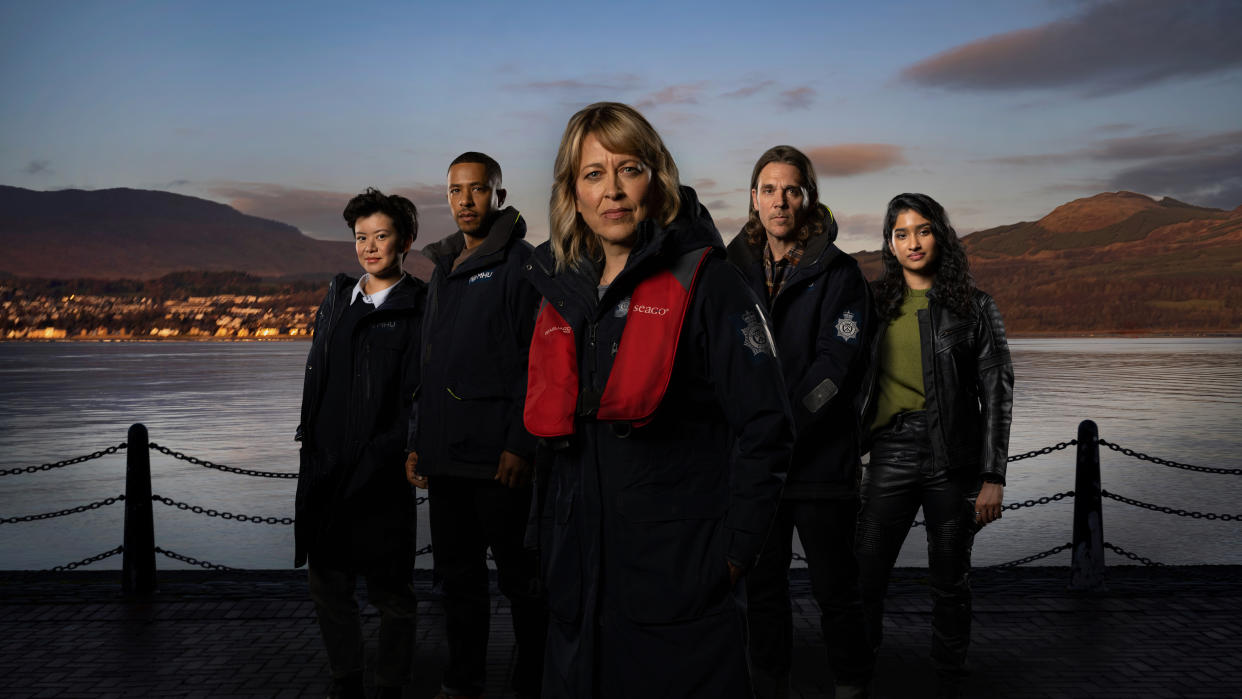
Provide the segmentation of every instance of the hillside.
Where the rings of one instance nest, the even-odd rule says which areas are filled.
[[[38,191],[0,185],[0,244],[4,251],[0,272],[22,277],[56,278],[153,279],[178,270],[239,271],[265,278],[325,277],[336,272],[356,269],[354,253],[343,225],[341,242],[311,239],[287,224],[245,215],[227,206],[201,199],[166,192],[130,189]]]
[[[1100,194],[1066,203],[1036,222],[1025,222],[979,231],[962,238],[977,284],[996,298],[1011,334],[1097,333],[1242,333],[1242,207],[1231,211],[1197,207],[1168,198],[1157,200],[1130,192]],[[879,251],[856,253],[869,279],[877,278],[881,269]]]

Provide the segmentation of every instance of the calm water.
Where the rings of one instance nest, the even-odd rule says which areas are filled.
[[[0,469],[67,459],[123,442],[130,423],[146,423],[154,442],[214,462],[254,469],[296,472],[294,435],[299,407],[301,368],[308,346],[302,343],[0,344]],[[1242,339],[1056,339],[1013,341],[1017,385],[1011,455],[1074,438],[1079,420],[1094,419],[1104,439],[1156,456],[1206,466],[1241,468]],[[1105,500],[1105,540],[1165,564],[1242,563],[1242,524],[1173,517]],[[238,568],[283,568],[292,564],[292,528],[211,519],[154,503],[156,542],[162,548]],[[38,569],[77,560],[117,546],[122,540],[123,503],[46,521],[0,525],[0,569]],[[239,476],[206,469],[152,452],[153,492],[177,500],[237,514],[292,517],[294,481]],[[1138,500],[1189,510],[1242,515],[1242,477],[1173,470],[1102,450],[1103,487]],[[49,512],[99,500],[124,492],[124,453],[64,468],[0,478],[0,517]],[[1003,562],[1051,548],[1071,539],[1072,500],[1011,512],[976,538],[975,564]],[[1035,498],[1074,488],[1074,449],[1011,464],[1006,502]],[[926,565],[922,529],[912,530],[898,565]],[[420,508],[420,546],[427,538],[426,509]],[[165,570],[186,565],[160,556],[156,564]],[[1068,554],[1059,554],[1040,563],[1068,565]],[[120,568],[119,555],[93,567]]]

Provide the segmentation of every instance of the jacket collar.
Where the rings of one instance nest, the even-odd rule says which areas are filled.
[[[485,263],[479,263],[484,259],[505,251],[512,241],[524,239],[526,232],[525,221],[515,207],[506,207],[498,212],[489,226],[487,235],[479,247],[453,274],[484,264],[490,264],[490,260]],[[465,235],[459,230],[442,240],[428,245],[421,251],[439,266],[444,268],[445,274],[449,274],[452,263],[465,248]]]
[[[835,218],[827,207],[820,203],[820,215],[825,218],[823,231],[807,240],[802,258],[797,267],[792,270],[782,289],[789,284],[805,278],[822,268],[826,268],[842,251],[834,244],[839,232]],[[727,246],[729,259],[744,270],[758,265],[762,269],[762,248],[757,249],[748,242],[744,225],[742,229]]]

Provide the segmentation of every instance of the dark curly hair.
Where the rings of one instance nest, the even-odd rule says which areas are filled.
[[[404,245],[407,240],[412,244],[417,237],[418,227],[417,209],[412,201],[399,195],[387,195],[370,186],[363,192],[352,198],[343,211],[343,218],[352,234],[357,220],[379,213],[385,214],[393,221],[400,244]]]
[[[753,168],[750,183],[751,193],[756,192],[759,174],[770,163],[776,162],[790,165],[796,168],[801,176],[806,193],[803,209],[807,214],[801,216],[802,224],[797,233],[796,242],[803,243],[823,232],[831,214],[826,208],[820,206],[817,179],[813,165],[808,157],[798,149],[787,145],[778,145],[769,149],[762,154]],[[748,220],[743,229],[748,244],[756,248],[762,248],[766,240],[766,232],[751,196]]]
[[[891,250],[889,240],[899,215],[906,211],[915,211],[929,222],[936,245],[936,256],[934,262],[934,277],[931,293],[938,303],[948,307],[959,315],[969,316],[975,287],[964,248],[943,207],[928,195],[917,193],[904,193],[896,196],[889,202],[884,222],[881,254],[884,268],[882,277],[873,285],[879,317],[886,322],[898,317],[906,291],[906,284],[901,265]]]

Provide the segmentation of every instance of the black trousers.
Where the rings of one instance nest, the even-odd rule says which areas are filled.
[[[537,557],[523,545],[530,504],[532,487],[511,489],[494,480],[433,476],[429,480],[430,521],[435,571],[443,589],[449,659],[442,683],[445,693],[471,695],[482,693],[485,687],[488,637],[491,612],[486,554],[490,547],[497,567],[499,589],[509,599],[518,652],[512,686],[521,696],[538,696],[542,680],[543,654],[547,631],[547,610],[540,585]]]
[[[415,645],[417,601],[412,583],[412,568],[405,564],[385,570],[370,571],[362,574],[366,581],[367,598],[380,612],[380,627],[374,673],[376,685],[398,687],[410,683]],[[355,588],[358,573],[317,566],[312,559],[308,567],[309,588],[328,656],[331,673],[336,680],[362,673],[364,658],[363,639]]]
[[[781,500],[774,523],[756,565],[747,575],[749,642],[756,696],[761,699],[788,698],[793,635],[788,573],[792,555],[792,535],[796,528],[804,550],[814,596],[821,610],[821,627],[828,653],[828,662],[837,685],[867,685],[873,672],[874,652],[866,638],[857,564],[854,551],[856,519],[860,505],[856,499],[843,500]]]
[[[924,510],[933,608],[931,657],[943,682],[963,675],[971,624],[970,558],[975,530],[974,501],[981,485],[980,475],[972,469],[938,470],[934,467],[924,410],[900,414],[892,425],[876,436],[869,465],[864,471],[857,541],[857,552],[869,641],[878,649],[881,642],[883,605],[892,568],[920,505]]]

